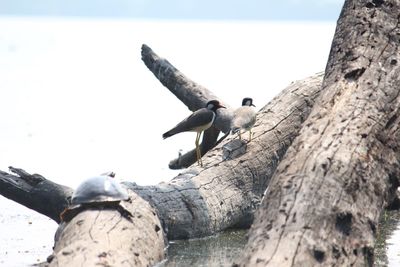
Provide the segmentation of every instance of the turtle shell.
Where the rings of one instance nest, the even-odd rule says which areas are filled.
[[[90,178],[81,183],[74,192],[72,196],[71,203],[73,205],[89,204],[109,202],[114,202],[124,200],[128,200],[129,197],[125,189],[124,190],[117,181],[110,177],[105,175],[103,176],[98,176]]]

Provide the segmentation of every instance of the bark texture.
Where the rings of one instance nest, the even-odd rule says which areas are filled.
[[[147,45],[143,44],[142,47],[142,60],[149,69],[164,86],[168,89],[193,112],[205,106],[209,100],[215,99],[220,101],[228,109],[218,109],[218,116],[213,126],[226,133],[230,131],[231,114],[229,112],[230,108],[228,104],[216,96],[210,91],[204,87],[188,78],[167,60],[159,56]]]
[[[237,137],[230,136],[204,157],[204,168],[194,167],[188,169],[168,183],[164,183],[154,186],[138,186],[133,183],[126,183],[125,185],[147,200],[155,207],[164,228],[170,239],[177,239],[206,236],[237,225],[249,226],[252,220],[253,213],[279,161],[292,141],[297,135],[302,123],[307,117],[320,90],[322,73],[304,80],[294,82],[260,111],[254,129],[254,139],[248,144],[238,142]],[[65,200],[73,191],[69,190],[69,195],[64,192],[54,196],[53,203],[62,203],[58,209],[46,215],[55,220],[59,220],[59,215],[67,206]],[[15,184],[19,177],[8,174],[3,177],[0,172],[0,188],[5,189],[4,184]],[[46,198],[46,192],[42,195],[34,195],[38,203]],[[40,212],[40,207],[31,207]],[[17,196],[12,199],[21,202]]]
[[[181,239],[206,236],[234,226],[249,226],[253,218],[253,214],[270,179],[278,163],[295,137],[303,122],[311,110],[315,99],[319,93],[322,74],[305,80],[293,83],[267,105],[258,112],[256,124],[253,129],[254,137],[250,143],[240,142],[236,136],[230,136],[203,157],[203,168],[195,166],[187,169],[168,183],[162,183],[156,186],[140,187],[130,183],[126,184],[155,207],[170,239]]]
[[[267,191],[250,232],[244,256],[239,264],[241,266],[372,266],[374,253],[374,238],[379,217],[383,209],[395,196],[394,192],[399,184],[399,161],[398,150],[400,91],[399,45],[400,31],[399,26],[400,0],[374,1],[348,0],[343,7],[334,38],[323,84],[323,91],[307,121],[277,169]]]
[[[82,211],[74,217],[68,223],[63,222],[60,226],[56,235],[56,240],[53,253],[49,258],[49,262],[48,266],[151,266],[164,259],[165,253],[164,249],[166,241],[159,221],[154,210],[149,204],[134,193],[130,192],[131,201],[125,201],[121,204],[131,213],[122,213],[115,209],[97,207]]]
[[[46,179],[42,176],[38,174],[32,174],[32,175],[21,169],[9,167],[10,171],[16,175],[1,171],[0,172],[0,194],[29,208],[49,217],[58,223],[60,222],[60,218],[59,214],[69,205],[69,200],[73,191],[71,188],[58,184]],[[47,204],[52,202],[52,205]]]
[[[142,50],[142,60],[149,69],[164,86],[168,89],[189,108],[192,112],[204,107],[209,100],[217,99],[227,108],[217,110],[218,115],[213,125],[209,129],[204,132],[200,148],[202,156],[205,154],[217,144],[218,136],[220,132],[229,133],[230,129],[230,122],[232,118],[233,112],[229,105],[217,97],[210,91],[201,85],[196,83],[187,77],[170,63],[169,61],[159,56],[148,46],[143,43]],[[194,149],[171,161],[169,165],[170,169],[180,169],[188,167],[197,161],[196,152]]]
[[[257,122],[253,129],[254,137],[250,143],[240,142],[236,136],[230,136],[206,154],[203,159],[204,167],[191,167],[168,183],[162,183],[158,185],[141,187],[131,183],[124,183],[131,190],[130,195],[134,202],[126,208],[133,215],[132,222],[128,220],[116,209],[85,210],[68,222],[61,225],[58,232],[53,256],[50,264],[62,266],[76,258],[78,262],[84,262],[88,264],[132,264],[133,260],[138,266],[146,266],[154,263],[162,258],[160,252],[162,231],[157,231],[158,227],[164,229],[170,239],[178,239],[207,236],[234,226],[249,226],[252,220],[254,211],[259,204],[262,195],[278,163],[295,137],[311,110],[321,87],[322,73],[304,80],[293,83],[261,110],[257,113]],[[46,215],[56,220],[65,207],[72,191],[59,185],[55,185],[54,196],[51,203],[57,203],[57,209],[51,209]],[[3,182],[19,188],[18,179],[29,180],[33,177],[20,169],[18,177],[0,172],[0,189]],[[46,199],[46,193],[33,195],[38,203]],[[189,95],[193,93],[183,92],[195,90],[191,87],[182,87],[179,93]],[[149,202],[158,216],[151,215],[152,211],[138,196]],[[180,75],[174,79],[187,79]],[[19,197],[13,197],[15,201],[19,202]],[[131,253],[138,253],[138,256],[133,257]],[[41,207],[32,206],[36,211]],[[125,257],[130,254],[132,261]],[[123,238],[122,244],[117,238]]]

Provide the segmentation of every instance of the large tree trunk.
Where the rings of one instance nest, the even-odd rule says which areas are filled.
[[[320,90],[322,73],[302,81],[294,82],[260,111],[258,115],[258,122],[253,131],[256,135],[250,144],[239,143],[232,135],[204,157],[204,168],[194,166],[186,170],[168,183],[164,183],[154,186],[139,186],[126,181],[125,185],[150,202],[157,210],[170,238],[174,239],[205,236],[220,231],[237,224],[247,223],[268,184],[269,180],[279,161],[296,135],[302,123],[309,113]],[[36,174],[31,175],[19,169],[10,168],[17,176],[6,173],[0,173],[0,193],[13,200],[40,212],[43,205],[43,200],[47,200],[49,193],[54,193],[52,201],[58,209],[53,209],[45,214],[59,223],[59,215],[68,205],[67,199],[71,196],[72,190],[50,182],[42,177],[39,182],[32,183],[33,177],[40,177]],[[54,190],[50,192],[39,189],[49,183],[64,190]],[[240,145],[229,155],[229,148],[233,145]],[[41,194],[32,194],[32,192],[41,192]]]
[[[400,83],[399,52],[400,30],[399,26],[400,0],[374,1],[347,0],[339,20],[330,55],[323,84],[323,91],[307,121],[277,169],[267,191],[250,232],[244,256],[238,265],[246,266],[373,266],[374,238],[379,217],[384,207],[390,202],[399,183],[400,168],[398,155],[400,102]]]
[[[207,236],[234,226],[247,226],[251,223],[254,210],[257,206],[275,168],[301,127],[302,123],[310,112],[315,98],[319,95],[322,74],[293,83],[258,113],[257,124],[252,131],[256,134],[249,144],[238,142],[237,137],[229,137],[207,154],[204,159],[204,168],[195,166],[188,169],[168,183],[164,183],[154,186],[138,186],[133,183],[125,183],[125,186],[133,190],[130,195],[133,200],[138,198],[135,193],[145,199],[154,207],[163,228],[170,239],[186,238]],[[85,211],[69,222],[61,225],[57,235],[52,264],[70,261],[69,257],[80,254],[78,248],[94,246],[84,254],[87,262],[95,263],[107,259],[107,262],[118,262],[113,257],[124,258],[129,249],[138,250],[130,243],[145,237],[143,233],[153,233],[157,222],[149,223],[145,219],[153,216],[151,209],[143,209],[143,215],[135,217],[133,222],[128,222],[116,212],[108,209],[104,211]],[[39,190],[41,194],[33,194],[34,202],[21,196],[35,191],[43,185],[50,183],[53,187],[63,189],[52,191],[52,202],[58,209],[45,214],[51,218],[59,222],[59,215],[66,206],[72,190],[52,183],[42,177],[40,181],[31,182],[39,175],[30,175],[20,169],[11,168],[19,176],[15,176],[5,173],[0,173],[0,193],[35,210],[41,211],[41,201],[47,198],[48,192]],[[141,262],[151,263],[160,258],[160,237],[158,232],[154,239],[157,245],[155,247],[149,242],[141,244],[141,250],[153,252],[146,254],[139,252],[137,254],[147,256]],[[117,239],[120,234],[127,235],[121,254],[112,252],[104,254],[105,246],[107,251],[114,251],[114,246],[119,247],[120,241],[110,242],[111,246],[105,241]],[[125,225],[139,225],[140,231],[122,231]],[[111,229],[115,229],[108,236],[100,234]],[[128,210],[135,215],[135,207],[131,205]],[[81,239],[76,238],[75,232],[83,233]],[[27,186],[21,187],[21,178]],[[123,220],[121,225],[114,220]],[[22,194],[9,193],[13,190]],[[104,223],[109,220],[110,225]],[[135,227],[125,226],[130,229]]]
[[[255,136],[250,143],[242,143],[232,136],[217,144],[217,136],[220,130],[227,132],[232,109],[220,114],[215,126],[205,137],[202,154],[211,149],[204,157],[204,167],[192,166],[168,183],[143,187],[127,182],[133,204],[127,204],[128,218],[116,210],[85,210],[70,221],[61,225],[57,235],[52,264],[62,264],[71,255],[77,255],[80,248],[88,245],[94,248],[86,256],[92,258],[86,263],[116,263],[131,252],[144,256],[137,265],[152,264],[163,257],[163,228],[170,239],[200,237],[237,226],[248,226],[267,186],[262,206],[251,232],[245,255],[239,264],[251,266],[312,266],[318,264],[342,266],[372,264],[373,240],[379,215],[384,206],[391,200],[398,185],[397,135],[400,118],[398,50],[399,34],[398,24],[399,2],[392,1],[347,1],[339,21],[324,81],[323,92],[311,116],[307,118],[321,89],[321,75],[292,84],[257,114],[257,123],[253,130]],[[215,96],[204,88],[190,81],[167,61],[158,57],[148,46],[143,46],[142,57],[149,69],[180,99],[193,111]],[[57,221],[72,192],[63,186],[52,193],[52,202],[58,209],[38,208],[48,193],[41,191],[30,200],[22,196],[21,192],[34,191],[47,181],[31,179],[29,174],[19,171],[17,177],[0,172],[0,193],[46,214]],[[188,166],[195,160],[191,152],[173,162],[172,166],[178,168]],[[287,149],[297,135],[305,119],[307,120],[295,142],[286,154]],[[25,176],[27,186],[23,187],[17,181]],[[75,231],[82,231],[82,239],[75,238]],[[117,241],[120,234],[127,235],[124,242]],[[135,204],[143,207],[138,215]],[[58,185],[50,183],[52,188],[57,189]],[[134,245],[137,241],[141,251]],[[275,169],[284,155],[282,163]],[[152,206],[146,205],[143,198]]]
[[[254,211],[258,205],[262,195],[277,164],[296,135],[304,120],[308,115],[319,92],[322,73],[304,80],[293,83],[267,105],[257,113],[257,122],[253,130],[255,138],[248,144],[238,142],[237,138],[232,136],[226,139],[203,157],[204,169],[194,165],[168,183],[147,187],[142,187],[126,184],[155,207],[158,211],[170,239],[177,239],[199,237],[210,235],[236,225],[249,226],[252,220]],[[199,96],[215,97],[209,91],[189,80],[167,61],[155,55],[148,47],[143,46],[142,56],[147,65],[168,88],[176,95],[185,96],[179,98],[191,109],[193,99]],[[230,124],[228,116],[228,122],[224,119],[217,119],[215,126],[223,131],[225,126]],[[225,114],[233,113],[229,107]],[[172,83],[169,79],[178,80]]]
[[[71,219],[71,221],[61,223],[57,232],[53,254],[48,258],[49,266],[152,266],[164,259],[166,239],[161,228],[161,224],[154,209],[145,201],[134,193],[130,191],[130,200],[122,203],[128,212],[111,208],[95,208],[84,210]]]

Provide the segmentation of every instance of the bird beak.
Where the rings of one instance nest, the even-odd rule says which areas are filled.
[[[251,106],[256,107],[254,104],[251,104]]]
[[[218,106],[221,108],[227,108],[225,106],[221,105]]]

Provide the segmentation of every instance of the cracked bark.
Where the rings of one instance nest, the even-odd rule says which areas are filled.
[[[0,170],[0,194],[29,208],[49,217],[58,223],[60,222],[59,213],[67,207],[73,191],[71,188],[57,184],[49,180],[38,174],[30,174],[21,169],[9,167],[11,174]],[[52,203],[52,205],[48,205],[48,203]]]
[[[399,183],[399,158],[398,154],[400,99],[400,70],[398,62],[400,55],[398,48],[400,37],[399,23],[400,1],[365,1],[347,0],[344,5],[337,27],[331,50],[322,88],[322,92],[304,126],[276,170],[249,234],[249,239],[239,266],[373,266],[374,240],[379,217],[382,211],[393,199]]]
[[[138,224],[126,233],[131,239],[120,245],[111,240],[120,236],[109,234],[119,232],[122,217],[114,210],[87,210],[79,214],[70,223],[60,225],[51,264],[65,265],[62,261],[69,256],[80,257],[80,238],[74,238],[72,229],[82,223],[79,216],[84,216],[83,239],[96,249],[97,233],[106,227],[102,222],[118,220],[110,225],[101,244],[114,244],[111,249],[121,246],[124,251],[136,242],[153,256],[144,253],[143,265],[151,264],[162,258],[163,239],[156,229],[164,229],[170,239],[200,237],[237,226],[248,226],[252,219],[253,213],[280,160],[284,157],[265,195],[262,206],[251,232],[245,255],[239,265],[297,266],[328,265],[336,266],[372,264],[374,236],[379,215],[382,209],[391,200],[398,185],[398,161],[397,154],[399,111],[399,76],[397,43],[399,38],[398,19],[399,3],[395,1],[346,1],[333,43],[323,87],[323,92],[311,116],[307,119],[320,90],[321,75],[292,84],[258,113],[252,142],[245,145],[230,137],[209,151],[204,158],[204,168],[191,167],[168,183],[143,187],[128,182],[124,185],[131,190],[130,195],[137,205],[130,206],[129,210],[135,215],[137,206],[146,205],[138,196],[149,202],[141,216],[134,217]],[[142,52],[143,60],[156,77],[193,110],[204,105],[209,98],[216,98],[209,91],[189,80],[168,62],[144,46]],[[0,186],[1,194],[23,203],[21,195],[10,193],[17,188],[26,193],[38,189],[40,193],[33,195],[31,200],[25,200],[25,204],[39,211],[56,220],[66,204],[71,191],[67,188],[55,191],[51,200],[57,208],[41,210],[38,206],[43,205],[48,193],[39,186],[51,182],[45,179],[38,182],[27,174],[16,176],[0,173]],[[93,254],[82,254],[83,259],[103,264],[102,260],[112,261],[117,252],[98,251]],[[155,238],[160,246],[144,242],[152,232],[157,233]],[[299,136],[286,155],[286,151],[306,119]],[[228,124],[217,120],[214,134]],[[144,220],[152,214],[153,222]],[[76,248],[72,252],[63,250],[70,247]],[[28,185],[26,189],[21,184],[21,180]],[[62,186],[52,184],[55,190]]]
[[[53,253],[48,259],[49,263],[42,266],[152,266],[164,258],[165,251],[164,249],[166,241],[163,231],[161,231],[161,224],[154,209],[145,201],[133,192],[130,192],[130,201],[124,201],[123,204],[125,208],[132,212],[132,216],[122,216],[118,210],[106,208],[96,208],[84,210],[74,217],[68,222],[61,223],[56,234],[56,242],[53,249]]]
[[[255,139],[249,144],[239,143],[236,137],[230,136],[203,157],[204,168],[194,166],[184,171],[168,183],[163,183],[153,186],[140,186],[128,182],[124,185],[133,190],[139,195],[150,202],[156,209],[168,232],[168,237],[174,239],[207,236],[238,224],[247,224],[279,161],[294,138],[311,109],[315,98],[319,95],[322,73],[318,75],[293,83],[267,105],[258,112],[257,122],[253,130]],[[59,201],[64,200],[58,210],[46,215],[58,222],[59,214],[67,205],[66,201],[72,192],[70,190],[59,195]],[[12,179],[22,179],[19,177],[8,174],[0,177],[0,194],[6,195],[4,184],[13,184]],[[224,148],[232,144],[239,144],[237,150],[231,152],[230,158],[223,160]],[[197,215],[197,220],[186,220],[191,217],[191,212]],[[187,204],[181,201],[182,197],[190,204],[191,210],[187,209]],[[13,201],[21,202],[19,198],[14,195]],[[45,196],[47,192],[42,192],[44,196],[35,196],[39,199]],[[248,149],[243,155],[243,148]],[[30,207],[36,210],[39,207]]]
[[[315,98],[318,96],[322,73],[306,80],[293,83],[278,96],[258,112],[256,125],[253,129],[254,135],[252,142],[245,144],[238,141],[236,137],[230,136],[206,154],[203,158],[204,167],[193,166],[183,172],[168,183],[162,183],[156,186],[141,187],[130,184],[126,184],[155,207],[170,239],[177,239],[207,236],[231,227],[237,226],[248,227],[251,223],[253,214],[277,164],[294,138],[311,109]],[[234,147],[238,144],[237,149],[228,154],[226,147]]]
[[[206,88],[188,78],[167,60],[159,56],[148,46],[143,44],[141,53],[143,61],[148,68],[162,84],[193,112],[204,107],[209,100],[215,99],[220,101],[227,109],[219,109],[217,112],[218,115],[214,123],[209,129],[204,132],[200,146],[201,154],[202,156],[215,146],[218,144],[218,136],[221,131],[227,134],[230,130],[230,122],[233,116],[233,112],[229,105],[219,98]],[[171,169],[180,169],[188,167],[197,161],[196,150],[194,149],[173,160],[168,164]],[[226,137],[225,135],[222,139]]]
[[[177,239],[207,236],[232,227],[248,227],[252,220],[253,213],[256,208],[273,172],[282,156],[297,134],[303,122],[307,117],[320,90],[322,74],[318,74],[305,80],[294,82],[279,95],[257,113],[257,122],[253,130],[255,136],[250,144],[239,143],[236,137],[230,136],[205,155],[203,159],[204,169],[197,166],[189,168],[168,183],[163,183],[153,186],[138,186],[133,183],[125,183],[126,187],[132,190],[130,194],[135,200],[136,194],[146,200],[155,210],[161,222],[161,227],[167,234],[169,239]],[[79,226],[82,220],[90,224],[93,216],[93,211],[84,211],[67,224],[61,224],[57,234],[54,256],[51,264],[62,266],[71,254],[79,258],[79,245],[73,242],[84,242],[72,235],[76,230],[67,230]],[[14,181],[24,179],[29,180],[29,176],[26,172],[23,177],[12,175],[5,173],[0,173],[0,193],[18,202],[25,204],[17,194],[7,194],[10,188],[2,185],[9,184],[15,191],[21,184]],[[59,215],[67,205],[72,191],[68,190],[58,190],[51,203],[58,203],[59,209],[45,214],[58,222]],[[83,260],[99,262],[99,255],[106,255],[99,251],[97,245],[93,244],[95,253],[85,254]],[[32,195],[37,203],[46,198],[48,192],[40,190],[41,194]],[[118,215],[115,211],[101,211],[101,216],[110,219]],[[26,195],[42,184],[51,182],[45,179],[37,184],[31,184],[29,190],[24,191]],[[137,227],[144,232],[153,230],[152,224],[144,223]],[[152,245],[146,244],[142,247],[159,256],[159,252]],[[90,245],[93,239],[98,240],[91,231],[92,238],[86,233],[81,235]],[[101,245],[119,237],[115,235],[99,242]],[[124,235],[140,236],[139,232],[125,231]],[[73,253],[63,253],[65,247],[74,247]],[[127,241],[121,250],[129,249],[131,241]],[[115,254],[111,253],[104,257],[110,262]],[[97,219],[96,224],[96,229],[102,229],[102,223]],[[30,205],[32,209],[40,211],[40,206]],[[134,217],[140,222],[145,216]],[[134,214],[136,209],[131,205],[130,211]],[[148,208],[147,215],[152,212]],[[88,231],[86,227],[81,231]],[[63,187],[58,184],[54,187]]]

